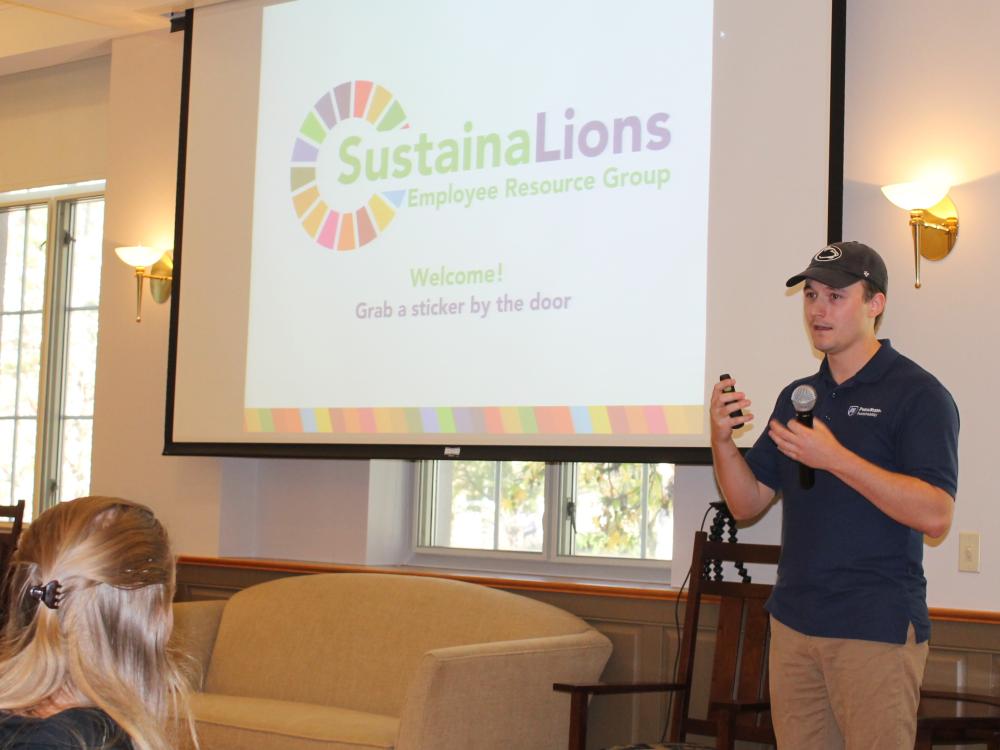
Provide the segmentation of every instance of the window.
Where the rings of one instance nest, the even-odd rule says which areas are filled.
[[[27,516],[58,501],[89,493],[104,202],[102,196],[81,194],[83,190],[103,189],[103,182],[0,194],[0,504],[28,500]]]
[[[544,539],[545,481],[545,464],[540,462],[490,461],[443,461],[423,463],[422,468],[426,473],[426,490],[422,499],[424,523],[421,537],[423,546],[477,550],[542,552]]]
[[[570,554],[635,559],[671,560],[672,555],[673,514],[672,507],[674,466],[670,464],[606,463],[579,463],[565,467],[573,476]]]
[[[662,571],[672,555],[674,465],[670,464],[614,463],[572,463],[550,464],[522,461],[455,461],[421,461],[418,471],[417,557],[459,554],[466,558],[508,558],[560,564],[655,565]]]

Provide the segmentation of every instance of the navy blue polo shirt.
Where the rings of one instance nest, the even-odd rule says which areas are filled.
[[[745,457],[757,480],[783,494],[782,550],[775,589],[767,604],[768,611],[782,623],[806,635],[858,639],[904,644],[909,623],[913,624],[918,643],[929,639],[930,627],[922,562],[923,534],[891,519],[863,496],[830,473],[816,470],[814,487],[805,491],[799,484],[798,464],[781,453],[765,431]],[[779,395],[772,417],[785,424],[796,416],[790,398],[795,387],[806,382],[816,389],[818,396],[813,419],[822,419],[841,444],[877,466],[926,481],[955,497],[957,491],[959,412],[950,394],[935,377],[893,349],[888,340],[881,340],[881,347],[859,372],[839,386],[833,379],[825,358],[817,374],[791,383]]]

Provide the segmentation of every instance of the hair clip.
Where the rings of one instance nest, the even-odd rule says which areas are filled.
[[[132,575],[136,574],[143,575],[148,575],[153,569],[149,567],[145,567],[141,568],[126,568],[122,571],[128,575]],[[150,557],[146,557],[145,563],[150,564],[154,563],[154,558]]]
[[[34,599],[42,602],[49,608],[54,610],[58,608],[62,598],[62,593],[61,586],[57,580],[52,580],[46,584],[30,587],[28,593]]]

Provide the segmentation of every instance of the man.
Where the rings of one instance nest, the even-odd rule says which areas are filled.
[[[788,287],[803,282],[805,320],[814,348],[825,355],[818,373],[791,383],[779,396],[767,429],[744,458],[732,440],[732,431],[752,420],[752,414],[730,415],[751,405],[743,392],[722,392],[734,379],[715,384],[711,404],[712,452],[718,483],[734,517],[743,520],[759,516],[780,490],[783,498],[782,552],[776,586],[767,607],[771,615],[770,685],[775,729],[781,750],[893,750],[913,747],[920,685],[926,660],[930,630],[922,563],[923,535],[941,536],[950,528],[957,485],[958,411],[949,393],[935,378],[875,335],[886,304],[887,272],[883,260],[872,248],[857,242],[839,242],[820,250],[803,272],[787,280]],[[811,385],[818,394],[811,428],[797,422],[790,395],[801,383]],[[799,475],[799,464],[814,469],[814,486],[805,489]]]

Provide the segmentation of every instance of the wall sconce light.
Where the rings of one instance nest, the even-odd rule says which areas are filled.
[[[136,322],[141,322],[141,299],[144,279],[149,279],[150,294],[155,302],[162,303],[169,299],[172,289],[173,251],[164,251],[143,246],[127,246],[114,248],[117,255],[124,263],[134,268],[136,280]]]
[[[947,196],[949,185],[925,183],[899,183],[881,187],[883,194],[895,205],[909,212],[914,248],[915,276],[915,288],[921,288],[920,261],[921,256],[929,260],[940,260],[948,255],[956,243],[959,225],[956,206]]]

